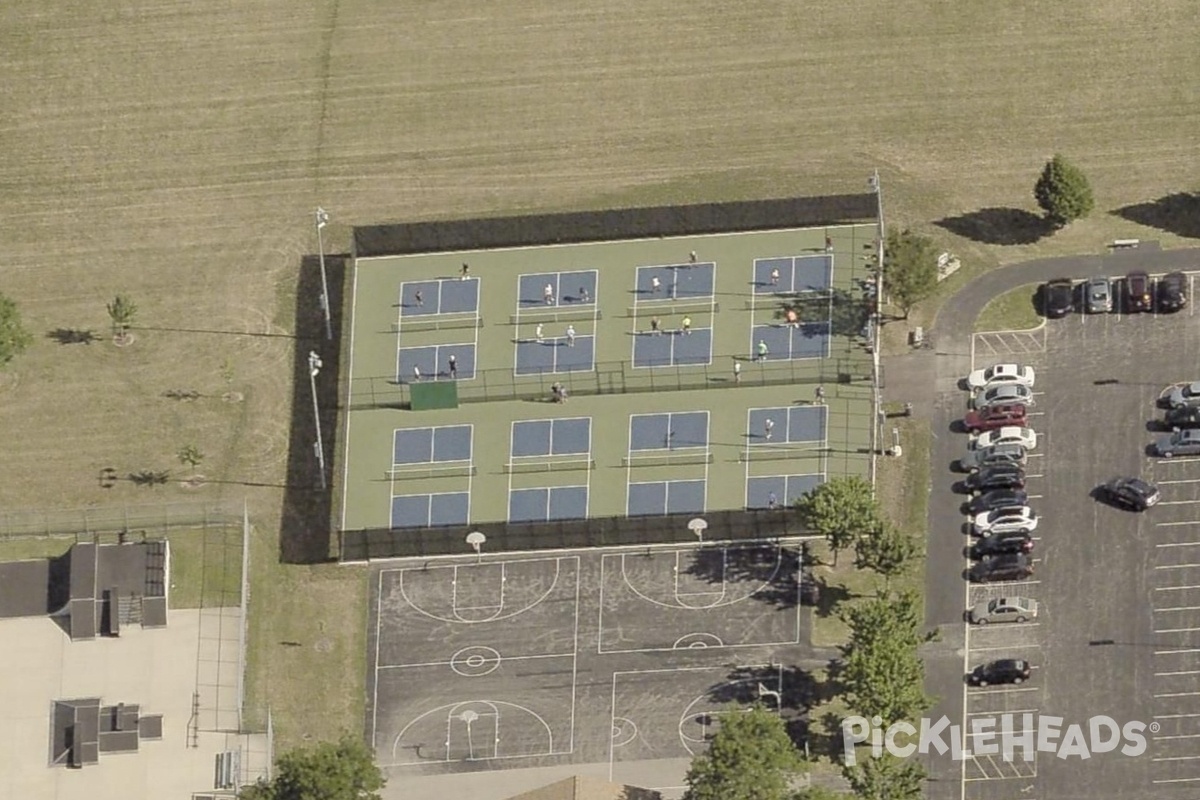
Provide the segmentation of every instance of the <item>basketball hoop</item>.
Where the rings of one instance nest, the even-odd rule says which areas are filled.
[[[486,537],[482,532],[476,531],[471,531],[466,537],[466,543],[471,546],[474,551],[477,555],[477,563],[481,563],[482,553],[482,546],[486,541]],[[464,716],[467,713],[474,713],[472,712],[464,712]]]
[[[704,531],[708,528],[708,523],[702,518],[694,518],[687,523],[688,529],[694,533],[698,540],[699,544],[703,545],[703,539]]]

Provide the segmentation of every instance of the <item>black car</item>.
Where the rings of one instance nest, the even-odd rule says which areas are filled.
[[[970,681],[973,685],[982,686],[1001,684],[1019,684],[1029,679],[1031,675],[1031,665],[1027,661],[1019,659],[1001,659],[977,666],[970,676]]]
[[[1074,292],[1072,280],[1064,278],[1050,280],[1043,287],[1043,306],[1045,316],[1051,318],[1061,318],[1074,310]]]
[[[1020,489],[1025,487],[1025,473],[1023,468],[1013,465],[995,465],[997,466],[986,467],[967,477],[964,483],[969,492],[987,492],[1000,489]]]
[[[1033,567],[1028,556],[1024,554],[1007,554],[989,557],[980,561],[971,567],[968,574],[970,581],[979,583],[1000,581],[1023,580],[1033,574]]]
[[[1177,312],[1186,306],[1188,301],[1187,294],[1187,277],[1181,272],[1174,272],[1166,275],[1158,280],[1158,308],[1160,312]]]
[[[1200,406],[1186,405],[1168,410],[1163,421],[1164,427],[1171,430],[1180,429],[1200,428]]]
[[[1125,306],[1127,313],[1151,311],[1153,303],[1149,275],[1143,271],[1133,271],[1127,275],[1124,282],[1125,294]]]
[[[974,560],[981,560],[993,556],[1029,553],[1034,549],[1034,541],[1029,533],[1005,533],[979,539],[970,549],[970,557]]]
[[[1028,498],[1025,490],[1015,489],[995,489],[973,498],[968,505],[968,513],[975,514],[995,510],[999,508],[1027,505]]]
[[[1127,477],[1119,477],[1111,480],[1098,489],[1102,499],[1112,504],[1136,511],[1144,511],[1158,502],[1160,498],[1158,487],[1139,478]]]

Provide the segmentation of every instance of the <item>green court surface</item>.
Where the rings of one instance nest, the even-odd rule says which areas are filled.
[[[341,461],[342,530],[709,511],[784,504],[828,476],[867,473],[870,459],[871,357],[863,337],[875,225],[807,229],[360,259],[355,264],[345,438]],[[454,392],[428,391],[429,385],[454,381],[457,399]],[[553,385],[562,386],[568,399],[555,402]],[[766,345],[767,357],[758,359],[759,341]],[[409,398],[414,383],[426,389]]]

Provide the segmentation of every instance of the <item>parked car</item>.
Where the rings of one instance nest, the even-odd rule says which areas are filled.
[[[1157,503],[1160,498],[1158,487],[1139,478],[1131,477],[1116,477],[1099,488],[1098,494],[1100,498],[1112,504],[1120,506],[1136,511],[1144,511]]]
[[[972,499],[968,505],[969,513],[973,515],[1001,508],[1027,505],[1028,498],[1026,492],[1021,489],[1011,488],[1004,488],[991,490]]]
[[[968,614],[968,618],[971,623],[980,625],[992,623],[1013,622],[1021,623],[1037,618],[1039,605],[1036,600],[1020,597],[1009,597],[1007,598],[996,598],[982,602],[972,608]]]
[[[1014,404],[988,406],[968,412],[965,416],[963,422],[964,427],[972,434],[1007,426],[1022,426],[1027,424],[1027,407],[1019,403]]]
[[[1151,292],[1150,279],[1147,273],[1143,271],[1132,271],[1125,277],[1125,305],[1127,313],[1145,312],[1152,310],[1153,300]]]
[[[1020,404],[1030,407],[1036,405],[1032,390],[1027,386],[1016,383],[1003,383],[982,388],[975,394],[973,406],[977,409],[982,409],[990,406]]]
[[[1200,405],[1186,405],[1168,410],[1163,420],[1163,424],[1166,428],[1174,430],[1186,428],[1200,428]]]
[[[1044,315],[1049,318],[1061,318],[1074,310],[1073,285],[1070,279],[1061,278],[1049,281],[1043,287],[1042,295]]]
[[[986,537],[979,540],[970,548],[970,557],[974,560],[981,560],[993,556],[1031,552],[1034,547],[1034,539],[1027,533],[1009,533]]]
[[[1084,288],[1085,302],[1085,307],[1088,313],[1110,313],[1113,309],[1112,288],[1110,279],[1101,275],[1089,279],[1086,283]]]
[[[1030,533],[1038,527],[1038,517],[1031,507],[1027,506],[1009,507],[979,513],[972,518],[972,530],[976,535],[989,536],[1011,533]]]
[[[1159,404],[1167,408],[1177,408],[1200,405],[1200,382],[1193,382],[1174,386],[1160,395]]]
[[[986,448],[994,445],[1010,443],[1019,444],[1028,451],[1036,449],[1037,441],[1037,434],[1032,428],[1017,426],[1007,426],[983,433],[970,441],[969,448],[973,450]]]
[[[1174,272],[1166,275],[1158,280],[1158,311],[1167,313],[1179,311],[1186,306],[1188,301],[1187,292],[1187,277],[1181,272]]]
[[[960,470],[967,472],[974,472],[982,468],[1002,464],[1008,464],[1023,467],[1027,459],[1026,451],[1022,446],[1015,444],[1001,444],[981,449],[971,450],[958,461]]]
[[[1010,554],[990,557],[974,564],[968,572],[969,579],[973,582],[1019,581],[1030,577],[1034,571],[1033,566],[1028,555],[1024,554]]]
[[[1027,661],[1020,659],[1001,659],[977,666],[970,676],[970,683],[976,686],[982,686],[1013,683],[1018,685],[1031,677],[1031,665]]]
[[[1035,381],[1035,373],[1032,367],[1025,366],[1012,363],[1003,363],[976,370],[970,373],[967,378],[968,387],[973,390],[977,390],[989,385],[1000,383],[1018,383],[1032,387]]]
[[[1159,455],[1165,458],[1169,458],[1175,455],[1191,455],[1200,454],[1200,429],[1184,429],[1160,438],[1155,445],[1155,449]]]
[[[965,481],[965,488],[971,492],[984,492],[1001,489],[1020,489],[1024,487],[1026,482],[1024,469],[1020,466],[1015,464],[997,464],[983,468],[967,477]]]

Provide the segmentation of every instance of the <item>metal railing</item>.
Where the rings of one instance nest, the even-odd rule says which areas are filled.
[[[105,534],[140,530],[156,532],[178,528],[241,524],[241,514],[222,507],[199,503],[163,503],[131,506],[127,505],[90,508],[22,510],[0,512],[0,538],[23,538],[73,534]]]

